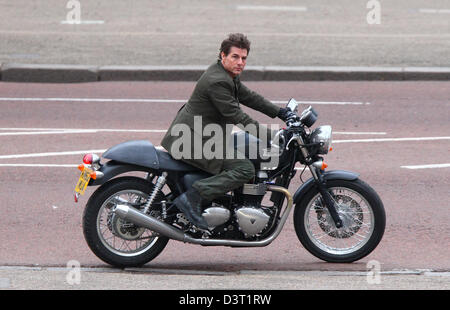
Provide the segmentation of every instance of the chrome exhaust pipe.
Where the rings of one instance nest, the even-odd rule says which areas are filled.
[[[293,198],[287,189],[279,186],[268,185],[267,190],[272,191],[276,191],[284,194],[287,199],[287,205],[281,217],[277,227],[273,233],[264,239],[257,241],[226,240],[222,239],[199,239],[193,238],[182,231],[162,221],[141,212],[136,208],[126,205],[117,205],[113,212],[123,219],[137,225],[154,231],[169,238],[187,243],[197,244],[205,246],[220,246],[243,247],[260,247],[268,245],[277,238],[283,227],[293,206]]]
[[[145,214],[141,212],[136,208],[125,205],[117,205],[113,212],[122,219],[130,222],[139,226],[147,228],[172,239],[185,242],[188,237],[182,231],[155,218],[151,216]]]

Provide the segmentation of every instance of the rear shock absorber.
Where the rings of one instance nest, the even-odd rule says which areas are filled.
[[[152,204],[156,198],[157,194],[161,191],[162,187],[164,186],[166,182],[167,172],[163,172],[161,176],[159,176],[157,180],[153,190],[148,199],[144,207],[144,213],[147,214]]]

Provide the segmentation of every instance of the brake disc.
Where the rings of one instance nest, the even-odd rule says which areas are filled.
[[[111,232],[111,233],[120,238],[127,240],[135,240],[141,237],[145,230],[145,228],[136,226],[136,225],[130,222],[125,221],[115,214],[111,212],[108,216],[108,220],[107,224],[108,228]]]

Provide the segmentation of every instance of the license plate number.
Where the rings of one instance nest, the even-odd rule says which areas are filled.
[[[85,167],[82,172],[75,188],[75,192],[81,195],[83,195],[89,182],[91,178],[91,173],[94,172],[90,169]]]

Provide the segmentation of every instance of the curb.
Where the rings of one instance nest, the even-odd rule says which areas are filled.
[[[67,83],[105,81],[197,81],[208,66],[105,66],[30,64],[2,63],[0,70],[0,81],[9,82]],[[417,81],[421,80],[436,81],[450,81],[450,67],[335,67],[305,66],[301,67],[295,66],[291,67],[283,66],[247,66],[240,79],[244,81]]]
[[[86,267],[80,266],[80,271],[104,273],[123,273],[158,274],[199,275],[216,275],[220,276],[229,275],[288,275],[299,276],[303,275],[322,276],[367,276],[368,270],[353,271],[315,270],[251,270],[245,269],[230,271],[191,269],[165,268],[145,267],[136,267],[118,268],[109,266],[107,267]],[[393,270],[380,271],[380,275],[412,275],[440,277],[450,277],[450,270],[416,269],[391,269]],[[66,266],[58,266],[44,265],[40,266],[14,265],[0,265],[0,271],[66,271],[71,269]]]

